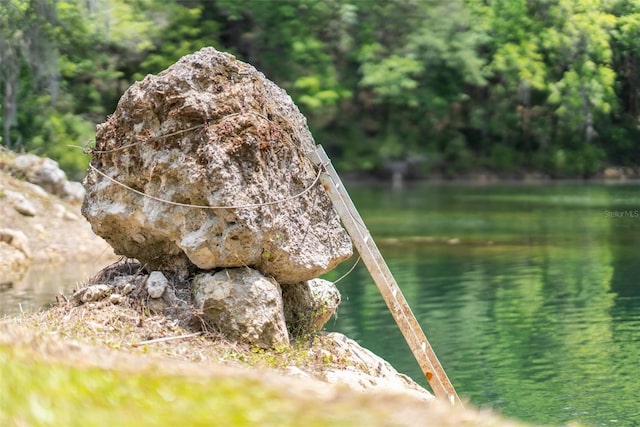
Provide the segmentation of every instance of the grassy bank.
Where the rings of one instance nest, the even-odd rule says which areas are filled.
[[[79,426],[141,426],[218,425],[223,426],[354,425],[376,425],[373,414],[361,409],[352,402],[351,407],[341,411],[339,402],[320,402],[303,396],[295,397],[279,386],[249,375],[210,374],[196,375],[183,372],[167,372],[163,364],[146,363],[139,369],[135,360],[117,360],[111,368],[86,364],[70,363],[48,354],[36,353],[30,346],[5,344],[0,347],[0,363],[2,367],[0,426],[38,425]],[[333,409],[327,412],[327,403]]]
[[[338,426],[396,426],[400,425],[457,426],[508,426],[519,425],[489,412],[468,408],[452,408],[448,403],[435,400],[426,402],[406,394],[355,391],[345,386],[330,385],[311,377],[298,378],[284,373],[287,366],[305,367],[309,371],[338,366],[340,362],[316,355],[322,354],[322,340],[280,351],[252,351],[224,341],[201,336],[179,339],[185,333],[159,317],[143,319],[142,326],[132,313],[115,306],[101,308],[55,308],[46,312],[0,320],[0,423],[3,427],[20,426]],[[175,339],[139,345],[158,335]]]

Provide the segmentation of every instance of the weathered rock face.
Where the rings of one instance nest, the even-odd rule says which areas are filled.
[[[339,333],[330,333],[322,337],[327,358],[341,360],[346,369],[328,369],[323,371],[322,376],[326,382],[334,384],[344,384],[358,390],[384,390],[410,394],[424,400],[434,399],[433,395],[407,376],[399,373],[386,361],[358,344],[354,341]]]
[[[263,348],[270,348],[289,344],[289,337],[285,323],[280,286],[273,280],[264,276],[257,271],[246,268],[225,269],[217,273],[204,273],[196,275],[193,280],[194,295],[196,307],[202,310],[207,320],[228,339],[246,343]]]
[[[339,291],[333,283],[322,279],[314,279],[307,281],[292,285],[285,285],[282,289],[282,293],[285,319],[290,331],[293,336],[303,336],[320,331],[331,317],[336,311],[341,301],[341,297]]]
[[[187,56],[157,76],[149,76],[129,88],[122,97],[115,112],[107,122],[98,126],[92,167],[85,181],[87,192],[82,211],[96,233],[108,241],[117,253],[138,259],[153,269],[172,271],[250,266],[282,283],[296,283],[317,277],[351,255],[351,243],[321,186],[316,182],[317,172],[304,154],[314,148],[314,142],[303,117],[288,95],[251,66],[212,48]],[[108,177],[150,197],[145,197],[112,181]],[[189,207],[184,204],[216,207],[211,209]],[[153,197],[183,204],[177,205],[159,201]]]

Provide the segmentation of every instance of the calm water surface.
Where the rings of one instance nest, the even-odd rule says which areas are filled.
[[[640,240],[640,185],[550,184],[544,185],[451,186],[416,186],[393,192],[389,189],[349,186],[350,193],[459,395],[477,406],[495,408],[505,415],[530,422],[554,425],[575,421],[590,425],[640,426],[640,260],[637,253]],[[328,328],[346,333],[422,384],[428,385],[362,263],[338,284],[344,298],[336,321],[331,321]],[[335,279],[348,270],[353,258],[327,277]]]
[[[13,277],[8,279],[0,275],[0,317],[18,315],[24,312],[32,312],[52,305],[55,301],[55,295],[60,294],[69,295],[75,288],[84,283],[104,267],[115,261],[108,258],[99,258],[92,262],[75,263],[71,266],[63,264],[55,264],[35,265],[16,281]]]
[[[477,406],[496,408],[507,416],[535,423],[558,425],[573,421],[589,425],[640,426],[640,261],[637,250],[640,242],[640,185],[605,185],[589,184],[461,186],[412,185],[400,191],[348,185],[350,193],[459,395]],[[337,320],[330,322],[327,328],[345,333],[384,358],[422,384],[428,386],[362,262],[338,284],[344,298]],[[53,302],[54,294],[71,289],[108,263],[56,270],[50,267],[32,270],[29,277],[11,287],[0,288],[0,314],[15,314]],[[353,263],[353,258],[326,276],[332,280],[342,276]]]

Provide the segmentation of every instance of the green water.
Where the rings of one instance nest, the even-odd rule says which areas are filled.
[[[640,185],[569,184],[471,186],[467,185],[415,186],[399,190],[353,186],[347,186],[365,221],[459,395],[477,406],[494,408],[505,415],[533,423],[559,425],[574,421],[589,425],[640,426],[640,300],[638,247],[640,242]],[[329,329],[344,332],[426,386],[426,382],[362,263],[338,284],[344,298],[336,321],[330,321]],[[343,275],[354,262],[353,258],[328,275],[331,280]]]

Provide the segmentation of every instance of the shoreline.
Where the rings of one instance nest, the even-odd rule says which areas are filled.
[[[308,370],[329,371],[340,365],[347,371],[354,369],[349,363],[333,358],[326,334],[321,334],[311,342],[298,342],[290,349],[258,351],[246,348],[217,337],[185,333],[162,316],[146,317],[138,327],[135,312],[97,303],[90,307],[56,308],[32,314],[0,319],[0,351],[1,371],[0,394],[9,398],[0,400],[0,422],[5,425],[39,424],[42,413],[34,410],[28,400],[35,397],[46,410],[48,421],[68,425],[156,425],[179,419],[186,423],[227,421],[240,426],[271,426],[296,425],[341,426],[413,426],[418,418],[434,426],[455,426],[463,424],[482,426],[519,426],[524,424],[504,418],[492,411],[465,407],[454,407],[440,399],[424,399],[420,395],[397,389],[380,389],[360,390],[344,383],[331,384],[309,375]],[[174,391],[182,390],[179,398],[166,399],[168,384]],[[151,335],[161,334],[165,339],[139,341]],[[102,390],[98,401],[91,395],[96,387]],[[94,418],[96,412],[104,412],[104,418]],[[203,406],[207,408],[206,414],[198,413]],[[218,389],[219,384],[226,384],[223,390]],[[92,384],[85,393],[86,383]],[[273,406],[281,408],[274,413]]]
[[[586,178],[555,178],[547,176],[543,177],[523,177],[519,178],[509,177],[501,177],[497,175],[480,175],[462,176],[447,178],[440,176],[413,178],[406,178],[400,181],[401,185],[409,187],[422,185],[439,186],[459,185],[464,186],[479,186],[506,185],[519,186],[536,185],[587,184],[618,185],[631,185],[640,184],[640,176],[627,177],[621,178],[608,178],[603,176],[599,176]],[[376,186],[381,185],[392,186],[398,183],[391,176],[383,177],[372,174],[364,174],[356,172],[352,173],[347,172],[341,174],[343,181],[349,185],[371,185]]]

